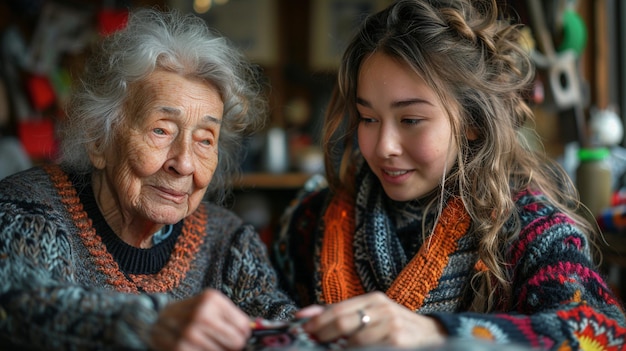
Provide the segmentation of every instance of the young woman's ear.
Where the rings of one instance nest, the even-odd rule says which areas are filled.
[[[479,138],[479,134],[475,128],[473,127],[468,127],[466,130],[466,137],[469,141],[473,141]]]

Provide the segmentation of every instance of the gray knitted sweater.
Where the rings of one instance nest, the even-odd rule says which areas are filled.
[[[204,202],[196,212],[174,226],[174,233],[167,239],[149,249],[139,249],[123,244],[111,231],[94,204],[92,191],[87,182],[69,176],[56,166],[33,168],[0,181],[0,345],[14,345],[10,349],[25,348],[52,350],[106,350],[145,349],[148,332],[159,311],[171,301],[188,298],[207,288],[214,288],[223,292],[252,317],[263,317],[273,319],[289,319],[295,310],[294,304],[276,287],[276,277],[267,258],[266,248],[255,231],[226,209]]]

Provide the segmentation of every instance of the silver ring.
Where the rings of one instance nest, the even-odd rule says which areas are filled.
[[[371,321],[371,317],[367,314],[365,312],[363,309],[360,309],[356,312],[358,312],[360,323],[356,331],[360,331],[362,329]]]

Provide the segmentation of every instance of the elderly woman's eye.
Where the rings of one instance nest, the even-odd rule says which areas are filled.
[[[154,128],[153,131],[153,133],[160,135],[166,135],[165,130],[164,130],[161,128]]]

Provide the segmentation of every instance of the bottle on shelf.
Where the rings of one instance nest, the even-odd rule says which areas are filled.
[[[578,150],[578,154],[579,164],[576,170],[576,185],[579,192],[580,200],[589,210],[594,217],[598,216],[604,209],[611,206],[612,192],[612,177],[610,159],[610,150],[605,147],[585,147]]]

